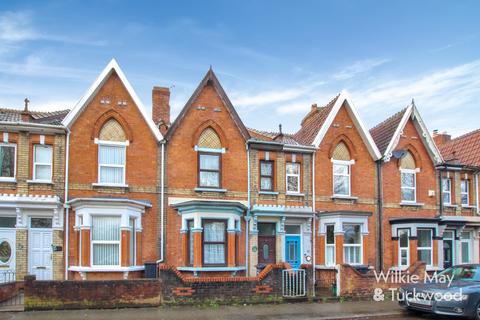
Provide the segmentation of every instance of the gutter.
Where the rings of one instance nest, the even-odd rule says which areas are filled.
[[[160,259],[156,261],[157,264],[162,263],[164,260],[164,244],[165,240],[164,223],[164,190],[165,186],[164,182],[165,172],[165,143],[161,142],[161,176],[160,209],[161,216],[160,221]]]
[[[65,259],[64,257],[65,263],[65,280],[68,280],[69,254],[69,213],[68,194],[69,188],[68,184],[69,178],[69,156],[70,134],[70,129],[66,128],[67,133],[66,140],[66,145],[65,168],[65,180],[64,197],[65,219]]]
[[[40,129],[40,131],[48,131],[65,132],[70,130],[62,125],[55,125],[36,123],[28,122],[24,122],[18,121],[19,122],[4,121],[0,121],[0,125],[1,127],[10,128],[8,129],[17,128],[20,132],[20,130],[25,131],[30,131],[33,129]]]

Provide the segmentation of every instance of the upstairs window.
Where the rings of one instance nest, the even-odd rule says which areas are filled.
[[[221,157],[222,147],[220,139],[214,129],[207,127],[201,134],[198,140],[197,146],[200,150],[198,154],[198,186],[205,188],[221,188]]]
[[[443,178],[442,181],[442,188],[443,200],[443,204],[448,205],[452,204],[451,199],[451,179],[449,178]]]
[[[125,133],[120,124],[116,120],[112,119],[105,123],[100,132],[98,142],[98,179],[100,184],[115,185],[125,185],[126,165],[126,151],[127,141]]]
[[[52,180],[52,147],[47,145],[34,145],[34,158],[33,175],[33,179],[39,181],[44,181],[48,182]]]
[[[260,190],[263,191],[273,191],[273,161],[260,161]]]
[[[0,146],[0,180],[13,180],[15,177],[15,169],[16,163],[15,159],[16,155],[16,145],[12,144],[2,143]]]
[[[400,160],[401,185],[401,198],[402,202],[412,202],[412,203],[416,202],[416,172],[417,172],[414,158],[410,152],[407,152]]]
[[[468,206],[469,204],[469,180],[465,179],[461,180],[461,204],[464,206]]]
[[[300,164],[298,163],[291,162],[287,162],[286,167],[286,188],[287,193],[300,193]]]
[[[351,196],[351,177],[350,173],[351,169],[351,158],[350,153],[347,147],[344,142],[340,142],[336,147],[333,153],[332,159],[333,165],[333,194],[343,196]]]

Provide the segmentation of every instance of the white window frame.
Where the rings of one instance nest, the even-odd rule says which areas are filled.
[[[451,240],[452,242],[452,266],[454,266],[456,262],[456,254],[457,248],[455,236],[455,230],[449,229],[448,229],[444,231],[443,236],[443,240]],[[446,233],[451,235],[452,236],[447,236],[445,235]],[[444,262],[445,262],[444,258],[443,261]]]
[[[53,147],[50,145],[35,144],[34,146],[33,155],[33,181],[40,182],[46,182],[48,183],[52,181],[53,167]],[[44,148],[48,148],[50,149],[52,162],[51,163],[47,163],[37,162],[36,159],[36,151],[37,147]],[[37,179],[36,175],[37,169],[36,171],[37,165],[48,166],[50,167],[50,172],[49,179]]]
[[[400,169],[401,195],[401,202],[410,203],[416,203],[417,201],[417,185],[416,180],[417,170],[413,169]],[[413,174],[414,178],[414,187],[411,187],[403,186],[402,182],[402,178],[401,175],[404,174]],[[404,200],[403,197],[403,189],[407,189],[414,190],[414,200]]]
[[[286,193],[289,194],[299,194],[301,189],[300,187],[301,185],[301,164],[297,162],[287,162],[286,169],[285,167],[286,179]],[[297,190],[293,191],[292,190],[288,190],[288,177],[297,177]],[[289,174],[287,168],[288,165],[294,165],[298,166],[298,174]]]
[[[129,261],[129,266],[136,266],[137,256],[137,247],[136,222],[136,218],[131,216],[130,215],[129,220],[130,235],[129,244],[129,257],[131,261]],[[133,248],[131,248],[131,242],[133,242]],[[132,250],[130,250],[130,249],[134,249]]]
[[[427,265],[427,267],[431,267],[433,264],[433,231],[432,229],[424,228],[418,228],[417,231],[417,240],[418,238],[418,232],[421,231],[429,231],[430,233],[430,247],[419,247],[417,241],[417,258],[418,256],[418,251],[423,250],[425,251],[428,250],[430,251],[430,261],[428,262],[424,261]]]
[[[336,249],[335,228],[335,224],[326,224],[325,227],[325,265],[328,266],[334,266],[336,262]],[[328,227],[333,227],[333,240],[334,240],[333,244],[329,244],[327,243],[328,239]],[[330,263],[329,264],[328,257],[328,248],[333,248],[333,261]]]
[[[469,206],[469,190],[470,192],[469,184],[469,180],[467,179],[462,179],[461,182],[460,190],[461,198],[461,205],[464,206]],[[466,195],[467,202],[465,203],[463,203],[462,196],[463,196]],[[465,184],[465,190],[467,191],[462,191],[462,184]]]
[[[362,228],[362,224],[356,223],[344,223],[342,226],[342,231],[344,231],[344,226],[349,225],[355,226],[359,226],[360,238],[360,244],[346,244],[344,240],[343,247],[343,259],[344,263],[346,263],[350,265],[362,265],[363,263],[363,239]],[[359,258],[360,258],[358,263],[351,263],[346,261],[345,248],[349,248],[351,247],[359,247],[360,249]]]
[[[463,264],[467,264],[472,262],[473,260],[473,245],[472,232],[468,230],[466,231],[462,231],[460,235],[460,241],[461,259],[461,263]],[[468,255],[469,253],[468,261],[465,261],[463,255],[463,245],[465,242],[468,246]],[[468,234],[468,239],[464,239],[463,236],[464,232]]]
[[[13,147],[14,149],[14,166],[13,170],[14,174],[13,177],[1,177],[0,175],[0,181],[15,181],[16,179],[16,174],[17,156],[17,145],[13,143],[7,143],[3,142],[5,143],[0,143],[0,147],[4,146],[7,147]]]
[[[351,161],[334,160],[333,158],[332,163],[333,163],[332,170],[332,187],[333,195],[336,196],[351,196]],[[346,194],[339,194],[335,193],[335,176],[349,177],[348,178],[348,193]],[[335,171],[335,166],[346,166],[348,170],[348,174],[336,174]]]
[[[128,142],[120,142],[100,140],[95,141],[98,145],[98,153],[97,157],[98,165],[98,173],[97,171],[98,177],[98,185],[125,186],[126,184],[126,168],[127,156],[126,152],[127,150]],[[125,161],[123,165],[104,165],[100,164],[100,148],[103,146],[107,146],[124,147],[124,157]],[[123,168],[123,175],[122,179],[123,179],[122,183],[101,182],[101,167],[122,168]]]
[[[121,267],[122,257],[121,253],[122,247],[122,243],[121,245],[122,240],[121,229],[122,231],[121,224],[122,216],[120,215],[91,215],[92,224],[90,228],[94,228],[93,223],[93,218],[97,216],[106,217],[118,218],[120,221],[119,240],[93,240],[93,232],[90,232],[90,265],[91,267],[102,268],[112,268]],[[114,265],[95,265],[94,262],[94,244],[118,244],[119,255],[119,259],[118,264]]]
[[[442,178],[442,201],[444,205],[451,205],[452,203],[452,182],[451,178]],[[448,202],[444,201],[444,195],[447,194],[448,194]],[[444,188],[446,182],[448,186],[448,191],[445,191]]]
[[[397,230],[398,242],[398,266],[403,268],[404,267],[409,267],[410,265],[410,239],[410,229],[406,228],[402,228]],[[401,246],[400,233],[404,231],[406,231],[407,235],[407,247],[403,247]],[[406,251],[407,255],[407,261],[406,265],[402,264],[402,251]]]

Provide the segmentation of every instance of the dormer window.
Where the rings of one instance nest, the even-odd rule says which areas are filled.
[[[196,148],[198,152],[198,186],[201,188],[221,188],[221,155],[223,151],[220,139],[215,130],[209,127],[202,132],[199,138]]]
[[[105,185],[125,185],[126,163],[126,147],[128,144],[125,133],[122,127],[114,118],[105,123],[100,131],[98,140],[96,141],[98,145],[98,183]]]
[[[412,154],[407,151],[405,155],[400,159],[401,188],[401,198],[402,202],[406,202],[415,203],[416,201],[416,175],[417,171],[415,161]]]
[[[332,156],[333,170],[333,194],[337,196],[351,196],[351,157],[348,148],[344,142],[340,142],[336,147],[334,151]]]

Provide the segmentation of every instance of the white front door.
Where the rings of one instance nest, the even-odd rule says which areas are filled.
[[[16,242],[16,230],[14,229],[0,228],[0,283],[7,282],[15,280],[15,264]]]
[[[35,275],[37,280],[50,280],[53,278],[52,269],[52,230],[44,228],[35,228],[32,224],[29,230],[29,273]]]

